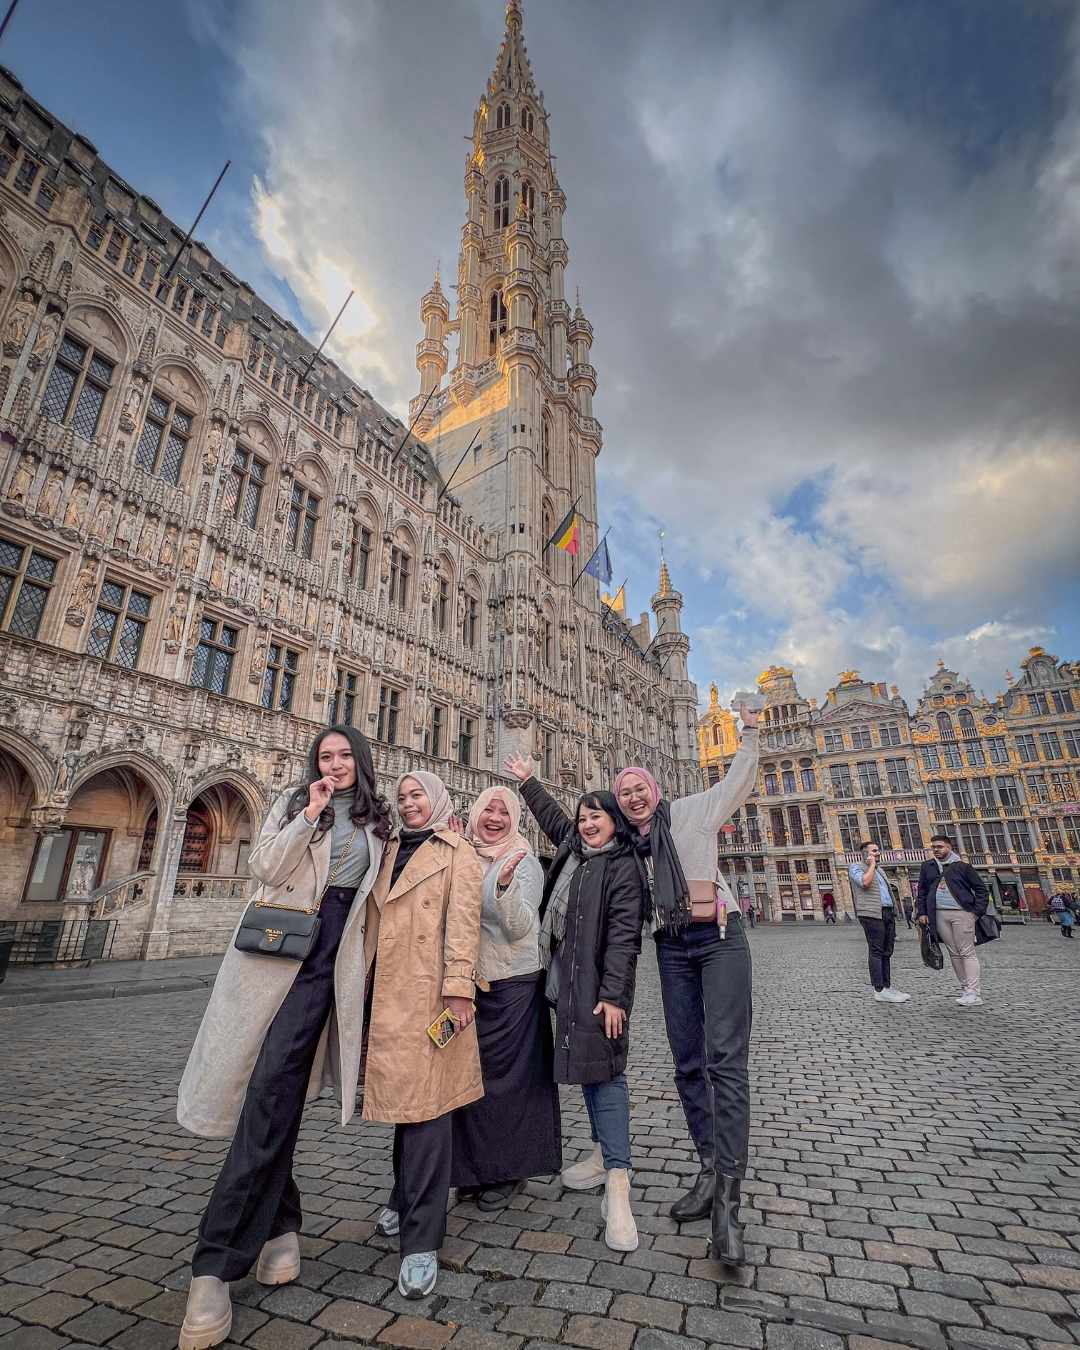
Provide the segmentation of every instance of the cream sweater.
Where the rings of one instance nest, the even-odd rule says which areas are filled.
[[[723,780],[704,791],[674,800],[670,803],[672,836],[692,899],[711,899],[711,886],[715,885],[726,902],[728,912],[735,912],[738,907],[719,869],[718,856],[718,834],[721,828],[752,794],[755,786],[759,755],[758,732],[756,728],[745,728],[742,733],[740,747]]]

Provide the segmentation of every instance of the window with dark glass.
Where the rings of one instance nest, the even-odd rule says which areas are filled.
[[[1046,693],[1040,692],[1034,692],[1027,695],[1028,709],[1029,714],[1036,715],[1046,715],[1050,712]]]
[[[1047,804],[1051,800],[1045,773],[1034,773],[1027,776],[1027,784],[1028,796],[1031,801],[1041,804]]]
[[[497,354],[499,339],[507,333],[508,317],[501,290],[496,290],[492,292],[489,304],[489,354],[493,355]]]
[[[175,402],[154,391],[150,400],[135,456],[136,467],[174,484],[179,483],[192,428],[193,416]]]
[[[115,366],[113,362],[96,353],[93,347],[65,334],[51,372],[41,404],[42,412],[51,421],[68,424],[84,439],[92,439],[96,432]]]
[[[246,447],[239,444],[235,447],[229,482],[226,491],[225,508],[227,513],[253,530],[257,526],[263,490],[266,482],[267,464]]]
[[[972,784],[978,805],[981,810],[992,812],[996,810],[997,804],[992,781],[989,777],[981,776],[972,780]]]
[[[888,820],[887,812],[883,810],[871,810],[866,812],[867,824],[867,836],[883,850],[892,849],[892,840]]]
[[[389,602],[403,609],[408,607],[411,570],[411,556],[407,550],[398,545],[393,545],[391,549],[389,581]]]
[[[985,822],[983,828],[987,846],[992,853],[1005,854],[1009,851],[1006,833],[1001,821],[990,820]]]
[[[1006,822],[1013,851],[1020,854],[1032,852],[1032,839],[1029,825],[1027,821],[1019,820],[1013,820]]]
[[[1016,778],[1009,776],[1001,776],[995,780],[999,800],[1002,806],[1019,806],[1023,803]]]
[[[534,213],[535,193],[532,184],[527,178],[521,182],[521,194],[522,206],[528,221],[533,222]]]
[[[501,175],[495,182],[494,193],[494,229],[506,228],[509,224],[510,206],[510,184],[508,178]]]
[[[88,655],[129,668],[136,669],[151,608],[151,596],[133,588],[129,583],[107,578],[102,585],[89,636],[87,648]]]
[[[263,707],[272,711],[276,710],[287,711],[291,709],[299,665],[300,653],[277,643],[270,643],[264,673],[260,700]]]
[[[960,709],[958,716],[961,734],[964,738],[974,738],[978,736],[978,732],[974,717],[968,709]]]
[[[872,747],[872,737],[870,728],[866,727],[858,727],[851,730],[851,743],[853,749],[867,749]]]
[[[474,762],[476,733],[476,722],[473,718],[462,716],[459,722],[458,751],[458,762],[464,766],[472,766]]]
[[[239,636],[238,630],[225,624],[221,621],[204,618],[200,624],[200,638],[193,661],[191,681],[193,685],[221,695],[227,694]]]
[[[965,744],[964,748],[966,760],[969,767],[983,767],[986,761],[982,746],[979,740],[971,740]]]
[[[545,415],[541,422],[541,465],[543,473],[550,478],[552,474],[551,420]]]
[[[861,841],[861,833],[858,813],[843,813],[838,816],[838,824],[840,832],[842,850],[847,853],[856,852]]]
[[[899,725],[894,724],[881,724],[878,728],[880,745],[885,746],[897,746],[901,744],[901,737]]]
[[[300,554],[308,560],[312,557],[316,532],[320,499],[311,491],[296,483],[292,492],[287,524],[287,548]]]
[[[896,813],[901,848],[905,850],[920,850],[923,846],[922,835],[917,812],[912,809],[899,809]]]
[[[840,731],[826,731],[824,734],[824,747],[827,752],[831,752],[843,750],[844,746],[843,733]]]
[[[897,758],[884,761],[890,791],[894,793],[906,793],[912,790],[908,764],[906,760]]]
[[[940,769],[940,759],[937,748],[932,746],[923,746],[919,748],[924,770],[931,771]]]
[[[331,725],[354,725],[359,685],[359,678],[356,673],[345,670],[339,666],[336,671],[334,691],[331,695],[328,720]]]
[[[807,817],[811,843],[817,845],[827,842],[821,806],[815,803],[807,806]]]
[[[1039,733],[1039,741],[1042,757],[1047,760],[1056,760],[1062,758],[1059,739],[1055,731],[1044,731]]]
[[[831,765],[829,769],[833,795],[837,798],[850,798],[854,796],[850,768],[846,765]]]
[[[942,780],[934,780],[927,784],[929,802],[933,814],[937,817],[944,817],[950,814],[947,785]]]
[[[51,557],[9,539],[0,537],[0,627],[16,636],[32,639],[37,637],[51,588],[55,580],[57,563]]]
[[[812,767],[804,765],[800,769],[800,776],[801,790],[804,792],[813,792],[817,790],[816,773]]]
[[[552,621],[547,616],[542,616],[540,629],[541,643],[541,655],[543,664],[547,669],[552,669],[554,665],[554,631]]]
[[[937,713],[937,721],[940,738],[944,740],[951,740],[955,739],[955,730],[950,715],[945,711]]]
[[[35,182],[40,169],[40,164],[24,154],[17,171],[12,185],[16,190],[25,195],[29,196]]]
[[[995,737],[988,739],[987,744],[989,751],[991,764],[1007,764],[1009,761],[1007,744],[1004,738]]]
[[[940,748],[941,760],[946,769],[959,769],[963,767],[963,763],[959,746],[953,743],[944,743]]]
[[[1043,848],[1049,852],[1056,854],[1064,853],[1064,846],[1059,823],[1055,818],[1047,817],[1039,817],[1037,822],[1041,837]]]
[[[750,845],[761,845],[760,823],[756,804],[747,803],[745,810],[748,841]]]
[[[523,107],[521,111],[521,127],[527,133],[532,134],[534,127],[534,119],[532,111],[528,107]]]
[[[800,809],[796,806],[787,807],[790,842],[795,845],[801,845],[806,842]]]
[[[435,627],[439,633],[446,633],[449,625],[450,597],[450,589],[449,580],[441,574],[436,578],[436,587],[433,607]]]
[[[467,593],[465,599],[465,610],[462,628],[462,639],[464,647],[469,650],[474,650],[477,644],[479,629],[479,599],[474,595]]]
[[[397,744],[400,712],[400,690],[383,684],[380,689],[376,736],[378,740],[392,745]]]
[[[783,810],[779,808],[772,808],[769,813],[773,846],[782,847],[787,846],[787,833]]]
[[[496,117],[496,129],[499,130],[509,128],[511,124],[511,112],[510,105],[506,103],[500,103],[497,108]]]
[[[446,710],[441,704],[433,704],[431,708],[427,726],[425,727],[423,747],[425,753],[434,758],[443,758],[445,751],[446,722],[447,718]]]
[[[1034,736],[1027,734],[1017,735],[1016,742],[1018,754],[1022,762],[1038,762],[1038,755],[1036,750]]]
[[[546,729],[542,734],[541,775],[545,781],[553,781],[555,776],[555,732]]]
[[[962,851],[966,853],[969,859],[975,858],[981,860],[983,853],[983,841],[979,826],[972,822],[966,821],[959,824],[959,829]]]
[[[792,768],[782,766],[781,776],[783,792],[786,794],[797,792],[796,775]]]
[[[771,769],[765,772],[763,776],[765,795],[779,795],[779,783],[777,775],[775,771]]]
[[[1074,711],[1071,691],[1067,690],[1061,691],[1053,691],[1051,695],[1053,702],[1055,711],[1061,713]]]
[[[815,860],[815,871],[816,879],[820,882],[827,882],[831,880],[831,869],[830,860],[826,858],[819,858]]]
[[[367,526],[353,519],[346,558],[346,574],[349,579],[363,589],[367,588],[369,579],[372,544],[372,532]]]
[[[950,785],[951,796],[954,808],[958,811],[971,809],[973,805],[969,785],[964,780],[953,780]]]

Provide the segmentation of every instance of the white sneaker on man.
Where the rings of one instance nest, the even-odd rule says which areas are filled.
[[[978,1005],[983,1002],[980,996],[976,993],[969,991],[962,994],[955,1000],[958,1005],[966,1007]]]
[[[911,997],[909,994],[888,988],[876,992],[874,996],[875,1001],[879,1001],[895,1003],[900,1003],[908,1001]]]

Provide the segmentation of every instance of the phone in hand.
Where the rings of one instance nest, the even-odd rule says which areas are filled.
[[[427,1033],[437,1048],[444,1048],[453,1038],[457,1033],[457,1024],[448,1009],[444,1009],[427,1029]]]

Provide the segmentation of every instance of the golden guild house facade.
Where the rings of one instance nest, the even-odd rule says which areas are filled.
[[[895,690],[845,671],[821,705],[799,698],[791,671],[772,666],[757,681],[766,701],[758,786],[734,832],[720,836],[720,861],[738,891],[756,898],[759,913],[770,919],[821,918],[821,900],[831,891],[841,912],[852,910],[847,868],[859,859],[858,845],[867,838],[880,845],[884,866],[906,900],[915,898],[919,870],[932,832],[954,837],[961,854],[985,873],[999,910],[1007,917],[1040,916],[1054,891],[1080,892],[1080,663],[1062,662],[1038,646],[1021,663],[1022,675],[993,700],[977,695],[969,682],[940,662],[912,712]],[[718,702],[714,699],[699,723],[699,757],[706,785],[721,777],[735,750],[734,722]],[[824,845],[814,857],[811,842]]]
[[[0,921],[16,922],[21,959],[188,954],[221,950],[244,901],[247,851],[272,796],[299,777],[306,745],[328,720],[353,724],[371,737],[384,790],[410,765],[441,773],[461,808],[498,773],[506,753],[531,748],[547,781],[566,796],[631,760],[646,762],[671,792],[695,784],[696,687],[688,680],[680,598],[664,569],[652,605],[658,635],[603,606],[593,577],[574,578],[596,540],[595,458],[601,445],[583,315],[569,321],[562,293],[561,197],[512,1],[502,50],[475,122],[461,267],[497,318],[493,343],[466,287],[453,324],[438,281],[422,304],[426,335],[417,355],[426,407],[416,438],[196,241],[181,250],[183,233],[27,93],[11,73],[0,72]],[[578,559],[543,546],[574,499],[586,525]],[[458,358],[444,390],[448,332],[458,334]],[[457,475],[451,472],[477,426],[481,433]]]

